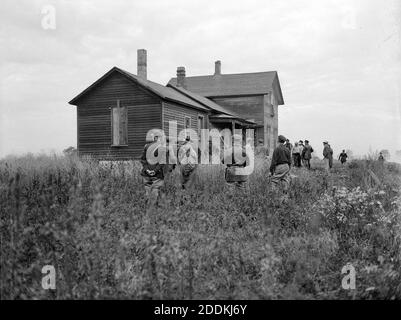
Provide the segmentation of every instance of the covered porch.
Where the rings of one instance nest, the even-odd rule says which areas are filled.
[[[242,119],[237,117],[225,114],[220,114],[216,115],[209,116],[209,120],[211,124],[211,127],[219,130],[230,129],[232,134],[241,132],[243,139],[244,144],[248,138],[246,129],[253,129],[253,133],[251,137],[254,141],[254,144],[256,144],[256,129],[258,126],[254,121]]]

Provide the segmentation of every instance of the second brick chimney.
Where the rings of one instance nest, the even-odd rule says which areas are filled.
[[[186,78],[185,67],[177,67],[177,87],[183,87],[185,90],[186,86]]]
[[[219,60],[215,62],[215,71],[214,75],[221,75],[221,61]]]
[[[137,52],[137,76],[146,80],[147,78],[147,51],[144,49],[138,49]]]

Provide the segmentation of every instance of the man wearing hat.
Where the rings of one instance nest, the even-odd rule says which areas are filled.
[[[178,157],[180,165],[180,175],[181,185],[182,189],[188,189],[194,185],[196,178],[195,169],[197,168],[198,160],[198,154],[197,149],[191,141],[190,136],[187,136],[184,143],[180,147],[178,153]]]
[[[286,139],[285,146],[291,151],[293,149],[293,145],[291,144],[289,139]]]
[[[248,138],[245,147],[242,143],[242,136],[234,133],[233,140],[233,145],[228,148],[227,152],[222,152],[222,158],[223,162],[227,165],[225,173],[225,179],[228,187],[232,189],[234,187],[241,191],[247,188],[249,175],[253,172],[254,166],[254,152],[252,146],[253,139]]]
[[[146,198],[149,208],[153,208],[155,206],[159,199],[164,197],[164,190],[165,167],[167,166],[158,159],[163,157],[166,153],[166,151],[161,140],[160,136],[156,134],[153,138],[153,141],[145,145],[141,158],[142,169],[141,174],[143,182],[145,188]]]
[[[311,157],[312,159],[312,154],[314,151],[311,145],[310,145],[308,140],[305,140],[305,144],[304,148],[302,152],[302,158],[304,159],[304,163],[305,167],[306,167],[310,170],[311,168],[310,163]]]
[[[339,159],[342,165],[344,165],[344,163],[346,163],[348,155],[346,153],[344,149],[340,155],[339,154]]]
[[[323,144],[324,145],[323,154],[325,165],[326,172],[327,171],[329,171],[332,166],[333,156],[333,151],[327,141],[324,141]]]
[[[272,176],[271,180],[274,186],[280,185],[281,184],[283,188],[284,193],[287,193],[289,187],[290,179],[291,154],[289,149],[285,147],[286,138],[282,135],[278,135],[278,145],[274,150],[271,162],[270,168],[270,172]]]

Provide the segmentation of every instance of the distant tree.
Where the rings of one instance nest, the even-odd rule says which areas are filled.
[[[386,149],[379,151],[384,155],[382,156],[386,159],[384,160],[389,160],[391,156],[389,151]]]
[[[73,156],[77,155],[77,149],[71,146],[63,150],[63,154],[66,156]]]

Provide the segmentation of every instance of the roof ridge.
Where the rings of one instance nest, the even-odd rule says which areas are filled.
[[[275,70],[271,71],[252,72],[244,73],[236,73],[216,75],[208,75],[190,76],[186,77],[188,91],[189,90],[205,97],[211,97],[243,95],[262,95],[274,91],[277,96],[278,104],[283,106],[284,102],[278,76],[278,71]],[[168,81],[168,84],[176,85],[178,78],[174,77]]]

